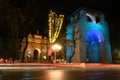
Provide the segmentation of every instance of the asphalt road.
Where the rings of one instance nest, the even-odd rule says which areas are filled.
[[[49,68],[45,66],[42,66],[41,68],[36,65],[37,66],[30,66],[30,64],[27,68],[27,66],[20,67],[20,66],[15,67],[14,65],[13,68],[11,64],[11,66],[6,65],[8,66],[3,67],[5,66],[0,67],[0,80],[120,80],[120,68],[119,66],[115,67],[107,65],[108,66],[102,65],[89,65],[89,67],[79,68],[79,69],[74,65],[73,67],[69,66],[70,67],[63,67],[65,66],[60,67],[56,65],[55,67],[55,65],[51,67],[50,66],[49,64]]]
[[[31,69],[26,70],[22,70],[18,69],[20,70],[4,70],[0,71],[0,80],[120,80],[120,70],[114,69],[91,69],[75,70],[29,70]]]

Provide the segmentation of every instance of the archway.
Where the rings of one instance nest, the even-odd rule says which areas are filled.
[[[87,56],[87,60],[90,62],[97,63],[95,62],[100,62],[100,45],[103,41],[103,37],[100,31],[99,31],[95,29],[91,29],[87,32],[86,37],[86,42]]]
[[[38,58],[38,50],[34,50],[33,58],[35,62]]]
[[[33,60],[36,61],[38,60],[41,52],[39,48],[36,48],[34,51],[33,56]]]

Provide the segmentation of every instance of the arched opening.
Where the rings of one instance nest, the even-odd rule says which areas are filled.
[[[87,32],[86,37],[86,41],[87,55],[87,60],[90,62],[97,63],[95,62],[100,62],[100,51],[101,53],[100,49],[100,45],[103,41],[103,36],[102,35],[98,30],[94,29],[91,29]]]
[[[38,57],[38,50],[34,50],[33,57],[34,61],[37,61]]]

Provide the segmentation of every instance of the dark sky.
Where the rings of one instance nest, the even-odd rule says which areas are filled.
[[[41,13],[45,14],[42,16],[47,16],[49,12],[50,9],[52,9],[52,10],[57,12],[58,13],[62,13],[66,16],[70,15],[70,14],[76,10],[81,7],[89,8],[95,10],[100,11],[106,14],[104,15],[112,20],[119,20],[120,16],[119,13],[120,15],[119,8],[119,4],[117,3],[120,3],[116,0],[34,0],[38,3],[36,4],[39,5]],[[19,4],[23,4],[26,0],[18,0],[19,2]]]
[[[83,7],[91,9],[102,12],[105,14],[105,17],[107,21],[109,24],[113,24],[114,22],[118,22],[119,24],[120,20],[120,15],[118,1],[114,0],[116,1],[112,0],[37,0],[39,1],[38,4],[38,6],[39,4],[41,8],[41,12],[42,12],[45,19],[47,22],[48,16],[47,18],[50,9],[51,9],[56,12],[59,13],[66,15],[64,16],[66,17],[73,13],[74,11],[81,7]]]
[[[117,3],[119,3],[115,0],[116,1],[112,0],[43,0],[43,1],[41,0],[39,4],[40,4],[43,9],[44,7],[44,11],[42,12],[46,12],[50,9],[56,10],[58,12],[65,14],[67,16],[76,10],[81,7],[84,7],[99,11],[104,12],[102,13],[106,13],[104,14],[111,19],[118,20],[120,17],[119,15],[120,11],[119,13],[119,8]]]
[[[110,35],[111,43],[113,44],[117,44],[117,42],[120,42],[119,40],[120,35],[119,30],[120,32],[120,14],[119,9],[120,11],[119,6],[120,4],[117,3],[119,3],[118,0],[34,0],[37,1],[37,5],[39,5],[41,14],[43,14],[40,16],[42,16],[41,20],[43,20],[42,25],[43,27],[41,28],[48,26],[47,22],[48,20],[48,14],[50,10],[51,9],[57,13],[60,13],[65,15],[65,18],[71,14],[76,10],[81,7],[83,7],[91,9],[98,11],[103,12],[105,16],[105,18],[110,26],[109,25]],[[18,0],[22,3],[26,1],[24,0]]]

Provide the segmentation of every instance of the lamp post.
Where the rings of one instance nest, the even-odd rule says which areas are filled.
[[[54,44],[52,47],[52,48],[54,52],[54,63],[56,63],[56,52],[57,52],[63,48],[59,45],[58,44]]]

